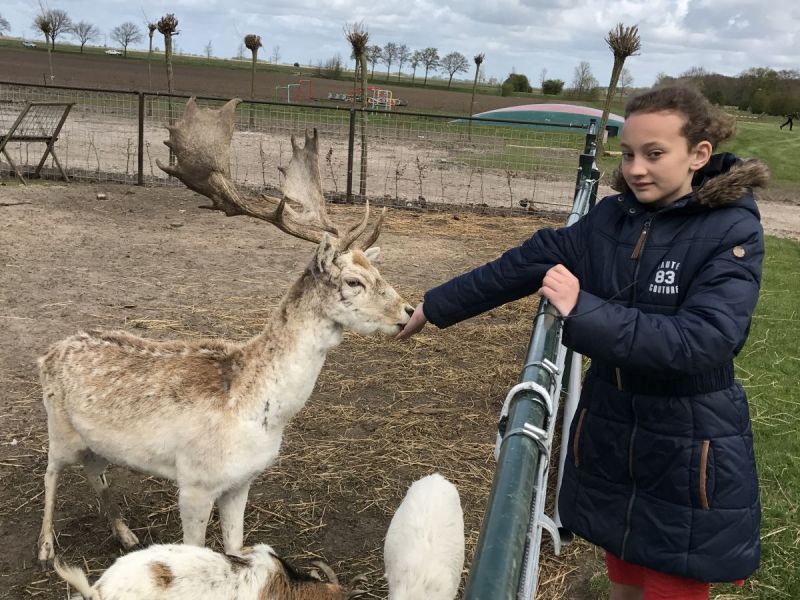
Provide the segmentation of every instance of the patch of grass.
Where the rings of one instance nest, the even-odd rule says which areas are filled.
[[[743,597],[775,600],[800,598],[800,519],[797,512],[800,499],[800,471],[797,467],[800,456],[800,393],[797,384],[800,379],[800,317],[797,300],[800,295],[800,243],[768,237],[761,295],[747,344],[737,360],[737,376],[741,379],[749,397],[761,487],[763,514],[761,531],[762,545],[762,565],[742,591],[724,585],[724,591],[734,597]]]
[[[752,122],[738,122],[736,139],[725,148],[741,157],[753,157],[763,159],[770,166],[773,181],[779,184],[795,184],[800,183],[800,171],[797,164],[797,157],[800,152],[800,131],[788,131],[788,127],[781,130],[778,126],[784,121],[776,117],[765,117],[764,119]]]

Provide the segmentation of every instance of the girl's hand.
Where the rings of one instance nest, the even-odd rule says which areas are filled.
[[[416,307],[412,315],[409,320],[405,325],[402,331],[395,336],[395,339],[405,339],[421,331],[427,322],[427,319],[424,314],[423,309],[423,303],[419,303]]]
[[[563,265],[559,264],[549,269],[545,276],[541,287],[537,292],[546,298],[559,312],[563,316],[569,315],[577,303],[580,287],[579,280]]]

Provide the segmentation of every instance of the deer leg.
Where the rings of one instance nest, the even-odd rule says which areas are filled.
[[[104,473],[108,463],[105,459],[90,450],[85,450],[81,458],[89,482],[99,498],[103,512],[107,515],[113,535],[118,539],[125,549],[129,549],[137,545],[139,541],[136,535],[130,531],[123,518],[118,504],[112,498],[108,483]]]
[[[244,515],[250,484],[249,480],[245,484],[231,489],[222,494],[217,501],[218,510],[221,524],[223,541],[225,552],[229,554],[239,553],[243,544]]]
[[[184,544],[204,547],[206,530],[214,500],[213,496],[203,489],[198,487],[185,487],[181,486],[179,492],[179,507],[184,537]]]
[[[51,454],[48,456],[48,463],[44,479],[45,487],[44,514],[41,529],[38,540],[38,558],[42,569],[45,570],[52,566],[55,554],[54,547],[54,537],[53,520],[56,490],[57,490],[58,476],[65,465],[59,461]]]

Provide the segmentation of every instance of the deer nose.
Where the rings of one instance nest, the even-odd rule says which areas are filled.
[[[413,315],[414,311],[415,310],[413,306],[406,304],[404,308],[405,311],[409,317]]]

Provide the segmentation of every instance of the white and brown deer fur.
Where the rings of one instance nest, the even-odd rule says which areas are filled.
[[[49,436],[48,464],[45,476],[45,510],[39,541],[39,559],[44,567],[54,558],[53,514],[58,474],[67,465],[82,464],[117,537],[127,549],[138,543],[111,498],[103,471],[109,462],[176,481],[179,488],[179,507],[185,543],[202,546],[212,505],[217,502],[225,551],[234,554],[242,548],[244,510],[251,481],[277,458],[284,428],[308,400],[328,352],[341,341],[343,332],[398,334],[413,311],[371,264],[379,249],[366,247],[377,238],[380,220],[365,242],[358,242],[367,225],[368,209],[362,223],[337,239],[320,230],[332,228],[320,220],[316,229],[310,227],[282,201],[266,198],[278,207],[268,213],[253,199],[241,199],[224,173],[202,171],[203,158],[178,150],[178,166],[167,168],[213,200],[215,207],[229,214],[247,214],[269,221],[294,235],[320,242],[310,264],[286,294],[261,333],[241,344],[221,340],[153,341],[118,331],[92,331],[72,336],[53,345],[39,361]],[[196,122],[206,127],[209,113],[232,113],[233,101],[220,111],[198,110],[191,100],[178,133],[185,136]],[[292,140],[295,152],[289,170],[303,152],[310,149],[316,162],[316,131],[301,150]],[[199,112],[203,119],[186,123]],[[171,141],[179,135],[171,129]],[[324,214],[324,204],[315,210]]]
[[[157,545],[120,557],[92,586],[81,569],[55,561],[57,573],[79,593],[72,599],[97,600],[345,600],[364,593],[357,589],[350,590],[340,584],[334,573],[325,564],[317,563],[329,578],[326,582],[301,573],[276,555],[269,545],[260,544],[250,548],[243,548],[239,555],[224,555],[204,548],[182,545]]]

